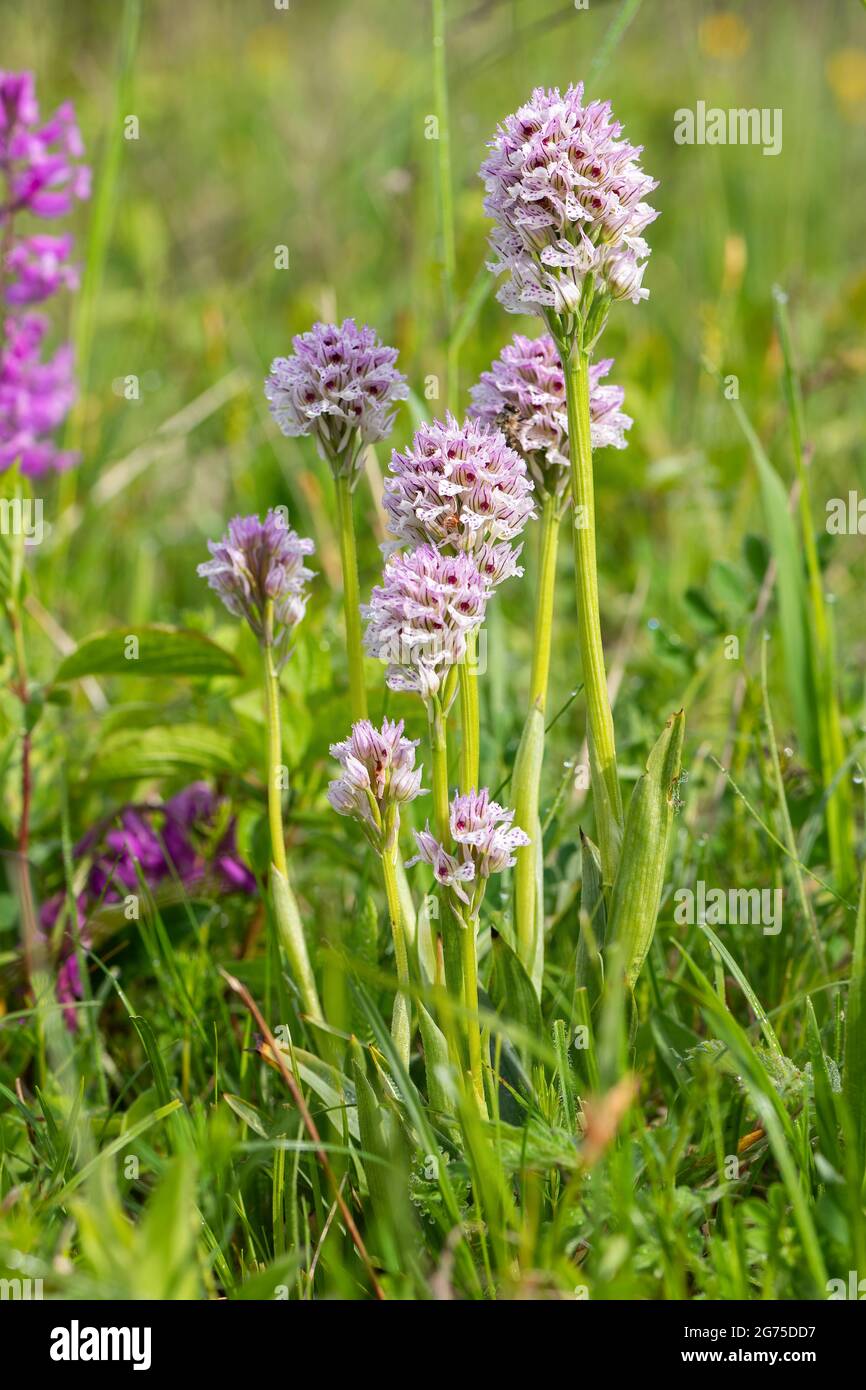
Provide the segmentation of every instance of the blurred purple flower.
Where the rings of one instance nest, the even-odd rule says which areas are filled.
[[[368,654],[389,663],[386,679],[391,690],[417,692],[425,701],[438,694],[451,668],[466,657],[466,634],[482,625],[490,589],[472,556],[466,552],[447,556],[431,545],[423,545],[405,554],[396,554],[386,562],[382,585],[373,588],[370,604],[361,608],[368,623],[364,641]]]
[[[255,877],[237,854],[235,821],[231,819],[224,824],[226,803],[204,782],[196,782],[160,805],[130,805],[122,807],[110,823],[102,822],[89,831],[73,848],[73,863],[87,859],[91,861],[83,888],[76,901],[83,944],[89,945],[88,919],[103,904],[116,904],[141,889],[142,880],[151,891],[176,880],[187,893],[200,885],[212,885],[216,893],[255,891]],[[68,1006],[81,997],[81,984],[71,931],[67,926],[58,973],[57,998]],[[40,927],[48,936],[68,898],[61,892],[44,902],[40,914]],[[66,1023],[75,1028],[75,1008],[65,1009]]]
[[[321,456],[329,461],[335,473],[350,473],[359,466],[364,446],[384,440],[393,426],[396,402],[406,398],[409,390],[404,377],[396,368],[397,351],[383,344],[371,327],[358,325],[349,317],[340,325],[318,323],[308,332],[293,338],[294,355],[275,359],[265,383],[265,393],[271,412],[281,431],[288,436],[314,435]]]
[[[63,423],[75,396],[71,347],[61,345],[49,360],[41,361],[41,347],[48,328],[47,320],[36,314],[27,314],[19,318],[8,317],[5,321],[5,339],[0,350],[0,472],[18,461],[24,475],[38,476],[50,469],[63,470],[76,462],[76,455],[58,450],[50,435]]]
[[[476,553],[481,547],[514,541],[533,514],[532,488],[525,462],[507,443],[502,433],[485,421],[469,420],[460,425],[450,412],[445,421],[422,425],[414,436],[412,447],[405,452],[393,451],[390,464],[391,476],[386,479],[384,503],[396,545],[432,544]]]
[[[313,540],[299,537],[288,525],[282,510],[269,510],[263,522],[256,516],[234,517],[220,542],[207,542],[212,559],[199,565],[197,572],[219,596],[230,613],[246,620],[261,644],[272,639],[279,666],[287,659],[289,635],[304,616],[308,597],[305,586],[314,574],[303,563],[303,558],[315,550]],[[273,633],[266,632],[266,606],[273,601]]]
[[[83,148],[71,105],[67,102],[46,122],[41,125],[32,74],[0,72],[0,333],[0,472],[18,462],[24,474],[39,475],[51,469],[62,470],[76,461],[75,456],[57,449],[50,436],[63,422],[75,398],[71,347],[60,347],[47,362],[40,359],[48,321],[31,314],[5,318],[5,306],[16,308],[42,302],[62,288],[77,289],[78,273],[69,263],[72,237],[32,233],[17,237],[16,219],[25,213],[38,218],[55,218],[68,214],[75,200],[89,196],[89,170],[80,162]]]
[[[603,298],[628,298],[637,303],[649,294],[640,284],[650,248],[641,234],[658,213],[643,200],[658,184],[639,167],[640,149],[621,139],[622,126],[612,118],[610,102],[583,103],[583,83],[560,90],[535,88],[529,102],[503,121],[490,144],[491,153],[480,168],[486,189],[485,209],[494,222],[489,241],[496,258],[490,269],[510,275],[498,296],[508,311],[566,316],[585,311],[590,288]]]
[[[548,334],[532,339],[517,333],[472,389],[470,415],[489,425],[497,425],[526,460],[539,487],[556,495],[567,486],[569,457],[567,407],[564,374],[554,339]],[[627,446],[624,432],[632,426],[632,419],[621,411],[625,396],[622,387],[602,383],[614,362],[609,358],[589,365],[591,437],[592,449]]]

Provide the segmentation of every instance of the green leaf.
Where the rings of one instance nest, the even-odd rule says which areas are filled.
[[[267,1129],[257,1109],[253,1105],[234,1094],[224,1091],[223,1098],[235,1114],[250,1128],[261,1137],[265,1139],[269,1138]]]
[[[859,1149],[861,1172],[866,1160],[866,863],[864,863],[862,882],[856,923],[851,973],[848,991],[845,1055],[844,1092],[854,1118]]]
[[[144,625],[131,630],[117,628],[97,633],[86,639],[60,664],[54,683],[74,680],[86,675],[115,675],[165,677],[199,677],[240,674],[242,668],[234,656],[199,632],[162,625]]]
[[[163,777],[168,777],[179,771],[194,769],[203,775],[239,770],[244,765],[236,741],[231,735],[206,725],[190,723],[135,730],[127,729],[119,730],[105,739],[93,764],[88,767],[89,777],[105,781]]]
[[[516,954],[500,935],[492,934],[493,969],[490,981],[489,993],[497,1009],[509,1020],[518,1024],[535,1038],[541,1037],[544,1031],[539,1001],[530,977]]]
[[[620,861],[612,891],[607,936],[611,945],[620,955],[619,962],[630,986],[634,986],[650,948],[659,911],[678,781],[680,777],[685,719],[680,710],[670,718],[649,756],[645,771],[636,784],[628,809]]]

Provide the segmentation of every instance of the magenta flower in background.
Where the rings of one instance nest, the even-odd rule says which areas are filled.
[[[405,377],[396,369],[397,350],[382,344],[374,330],[347,317],[341,325],[316,323],[310,331],[293,338],[294,355],[275,359],[265,383],[265,393],[272,414],[281,431],[288,436],[314,436],[321,456],[327,460],[336,474],[350,474],[359,467],[364,447],[386,438],[393,425],[396,403],[409,395]]]
[[[223,826],[226,803],[206,782],[195,782],[160,805],[125,805],[108,822],[103,821],[86,834],[73,849],[73,862],[91,860],[83,888],[77,899],[79,925],[85,945],[90,943],[88,920],[100,906],[120,903],[127,895],[140,892],[142,881],[152,892],[177,880],[186,893],[203,885],[223,893],[233,892],[252,893],[256,886],[255,878],[236,851],[236,824],[232,818]],[[68,1007],[64,1011],[67,1024],[73,1029],[78,1025],[74,1001],[82,997],[81,981],[70,928],[66,928],[57,980],[57,999]],[[39,926],[48,936],[67,898],[60,892],[42,904]]]
[[[449,412],[444,423],[425,424],[416,432],[410,450],[392,453],[389,476],[384,485],[384,503],[395,545],[417,545],[426,543],[477,554],[483,547],[489,563],[493,546],[497,559],[490,566],[490,576],[506,577],[509,568],[503,547],[507,545],[515,561],[510,573],[519,573],[515,562],[519,551],[509,545],[523,530],[528,519],[534,515],[531,482],[524,460],[509,446],[499,429],[476,419],[460,424]]]
[[[641,234],[658,213],[644,199],[658,184],[641,169],[638,158],[642,150],[621,139],[622,126],[612,118],[610,102],[583,103],[583,83],[560,90],[535,88],[529,102],[504,120],[490,143],[491,153],[480,168],[487,192],[484,207],[494,224],[489,240],[495,256],[490,269],[510,276],[497,296],[509,312],[551,315],[567,328],[574,316],[587,312],[593,294],[602,301],[595,314],[600,318],[609,299],[627,298],[636,303],[649,295],[641,283],[650,248]]]
[[[556,344],[548,333],[533,339],[517,334],[471,390],[470,415],[490,426],[498,426],[526,460],[535,481],[542,490],[561,495],[568,485],[569,449],[565,377]],[[619,449],[626,447],[625,432],[634,421],[622,411],[624,389],[603,382],[614,362],[608,358],[589,365],[591,441],[593,449],[612,447]]]
[[[421,861],[429,863],[438,882],[450,887],[457,897],[477,913],[489,876],[515,864],[514,850],[532,843],[523,830],[513,825],[514,812],[491,800],[487,788],[455,796],[450,806],[450,831],[457,848],[457,854],[448,853],[427,828],[422,832],[415,832],[419,853],[409,864]],[[476,886],[471,900],[463,885],[473,881]]]
[[[314,573],[303,564],[304,557],[313,553],[315,548],[312,539],[301,538],[289,527],[282,509],[270,509],[263,522],[256,516],[234,517],[221,541],[207,543],[212,559],[199,565],[197,572],[219,596],[230,613],[246,620],[261,644],[273,644],[279,668],[288,657],[291,633],[304,616],[308,599],[306,586]],[[272,631],[268,631],[266,612],[269,603],[273,603]]]
[[[451,669],[466,657],[466,635],[482,625],[490,589],[473,556],[465,552],[448,556],[427,543],[408,553],[393,555],[385,564],[382,585],[373,588],[370,604],[361,608],[368,625],[364,638],[367,654],[389,663],[386,680],[391,690],[417,692],[426,701],[439,693]]]
[[[51,436],[63,422],[75,398],[72,351],[69,345],[60,346],[51,357],[43,361],[41,351],[49,323],[43,316],[30,313],[18,318],[8,316],[4,323],[5,334],[0,351],[0,472],[18,462],[24,475],[38,476],[50,469],[63,470],[76,462],[76,455],[58,450]]]
[[[380,730],[367,720],[355,722],[349,739],[330,745],[331,755],[341,764],[341,777],[330,782],[327,795],[331,807],[340,814],[358,820],[376,852],[382,853],[394,845],[399,827],[399,808],[421,794],[422,767],[415,767],[415,751],[419,741],[403,737],[404,721],[395,722],[384,719]]]
[[[0,472],[17,463],[24,474],[35,475],[68,467],[76,461],[73,455],[58,450],[52,436],[63,422],[75,398],[71,348],[63,345],[44,361],[41,354],[50,321],[27,312],[16,318],[15,310],[47,300],[61,289],[77,289],[78,271],[69,262],[73,238],[19,230],[20,216],[53,219],[69,214],[75,200],[89,196],[90,171],[81,161],[83,147],[71,104],[65,102],[47,122],[41,123],[32,74],[0,72],[0,335]]]

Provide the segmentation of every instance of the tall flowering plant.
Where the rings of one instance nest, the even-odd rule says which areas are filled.
[[[62,289],[77,289],[79,272],[71,262],[72,238],[68,234],[53,235],[41,230],[40,223],[67,216],[76,200],[89,196],[90,172],[82,161],[83,147],[71,103],[63,103],[49,120],[41,121],[32,73],[0,72],[0,472],[18,463],[22,474],[35,476],[69,467],[76,458],[58,448],[52,436],[63,422],[75,398],[72,349],[67,345],[59,346],[51,357],[43,354],[50,325],[47,316],[33,311]]]
[[[296,899],[292,888],[286,856],[282,806],[282,737],[279,704],[279,673],[289,656],[292,633],[304,615],[308,598],[307,585],[313,574],[303,562],[314,550],[314,544],[289,528],[282,512],[271,510],[262,522],[257,516],[234,517],[221,541],[207,543],[212,558],[198,567],[198,573],[218,595],[230,613],[245,620],[259,643],[262,653],[267,733],[267,795],[272,861],[271,873],[274,911],[280,938],[304,1007],[314,1021],[322,1021],[323,1014]]]
[[[514,877],[514,921],[518,951],[540,993],[543,966],[544,936],[537,888],[543,851],[539,814],[539,793],[542,770],[560,522],[571,501],[569,443],[565,374],[555,342],[548,333],[534,339],[517,334],[472,389],[471,415],[491,426],[498,425],[526,461],[541,509],[537,580],[528,709],[512,777],[518,822],[533,829],[534,854],[518,856]],[[625,448],[625,432],[633,422],[622,410],[624,390],[604,381],[613,363],[609,358],[589,366],[591,444],[594,449],[606,446]]]
[[[334,479],[337,500],[352,720],[358,721],[368,716],[359,609],[360,597],[353,499],[366,448],[387,438],[393,426],[396,404],[409,394],[404,376],[396,369],[397,351],[382,344],[374,330],[349,318],[340,325],[318,323],[293,339],[294,354],[274,359],[264,389],[271,413],[283,434],[290,437],[313,436],[321,456],[329,463]]]
[[[527,104],[503,121],[490,143],[490,154],[480,168],[487,192],[485,209],[493,220],[491,269],[508,277],[498,294],[506,310],[516,313],[535,313],[543,319],[554,341],[564,370],[573,509],[573,533],[579,640],[587,711],[587,732],[604,881],[611,885],[616,871],[623,828],[623,810],[617,770],[613,720],[607,687],[598,600],[591,418],[591,358],[614,300],[626,299],[637,304],[649,294],[641,283],[650,249],[642,234],[658,213],[645,200],[657,184],[639,166],[640,148],[627,143],[608,102],[584,102],[583,83],[566,90],[536,88]]]

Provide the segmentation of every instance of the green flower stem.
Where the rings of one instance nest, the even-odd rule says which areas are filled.
[[[479,787],[480,738],[480,717],[477,670],[477,633],[473,631],[467,634],[465,658],[459,667],[459,685],[462,737],[460,771],[461,791],[466,793]]]
[[[401,1062],[408,1069],[410,1059],[411,1037],[411,1001],[408,988],[410,982],[408,953],[396,870],[397,864],[397,849],[396,844],[390,848],[386,848],[382,856],[382,868],[395,954],[395,960],[399,987],[394,1002],[391,1029],[391,1034]]]
[[[435,695],[427,704],[432,770],[433,818],[436,839],[450,852],[451,846],[447,737],[447,728],[443,700]],[[447,892],[443,890],[439,894],[442,965],[437,947],[437,983],[442,983],[442,969],[444,963],[444,976],[449,992],[458,999],[462,997],[463,975],[460,944],[458,938],[460,929],[454,917]]]
[[[529,708],[515,761],[513,778],[515,822],[535,839],[534,827],[538,824],[540,783],[545,739],[545,715],[549,674],[559,532],[561,513],[557,497],[545,494],[541,518]],[[534,843],[529,852],[518,854],[514,872],[514,916],[518,955],[539,991],[543,965],[543,934],[537,911],[537,868],[542,851],[542,845]]]
[[[463,968],[464,996],[470,1077],[474,1094],[481,1114],[486,1117],[487,1113],[484,1091],[482,1063],[482,1049],[479,1011],[477,965],[477,940],[478,922],[475,915],[460,924]]]
[[[272,897],[280,942],[287,956],[292,975],[298,987],[306,1013],[317,1022],[325,1021],[308,953],[299,909],[290,883],[286,858],[280,783],[282,749],[279,704],[279,678],[273,659],[273,605],[270,601],[265,614],[264,667],[267,728],[267,768],[268,810],[272,855]]]
[[[587,732],[596,819],[604,883],[613,884],[622,834],[623,814],[617,769],[613,721],[606,678],[599,609],[596,560],[595,516],[589,394],[589,356],[577,339],[560,351],[565,366],[573,501],[573,536],[578,618],[578,636],[587,711]]]
[[[352,477],[347,474],[335,474],[335,480],[338,514],[349,680],[351,713],[352,723],[367,718],[367,702],[361,629],[360,598],[355,530],[353,514]]]

